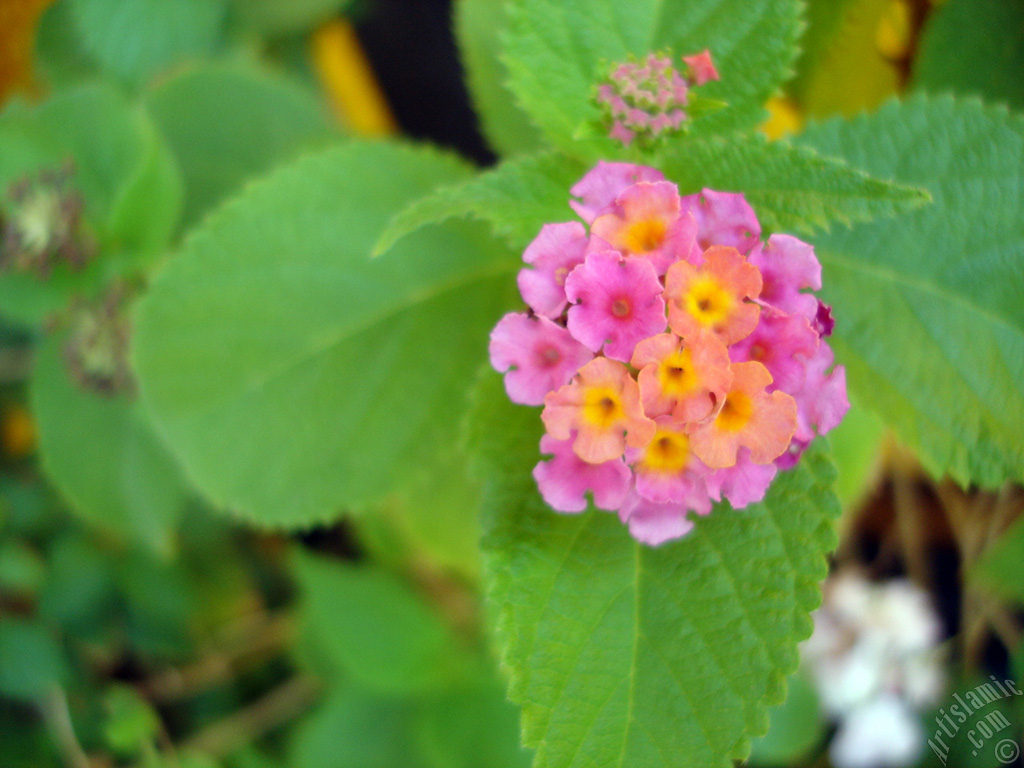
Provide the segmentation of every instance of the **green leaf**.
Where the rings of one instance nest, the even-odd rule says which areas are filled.
[[[798,673],[790,676],[787,682],[788,693],[784,703],[770,712],[770,726],[767,734],[754,742],[750,762],[758,766],[789,766],[806,762],[812,750],[824,741],[827,731],[827,727],[817,693],[811,683]]]
[[[6,592],[19,595],[34,596],[45,579],[46,564],[36,551],[26,542],[16,538],[0,540],[0,593]]]
[[[299,160],[252,187],[205,221],[156,280],[138,309],[134,354],[143,394],[167,440],[198,487],[216,503],[264,526],[302,526],[338,516],[344,506],[357,509],[395,492],[409,469],[430,462],[434,449],[455,442],[470,380],[485,352],[487,334],[514,293],[515,260],[475,228],[434,228],[379,259],[368,259],[371,246],[394,211],[437,185],[463,177],[467,169],[449,157],[397,145],[356,142]]]
[[[63,336],[48,337],[38,350],[31,382],[33,408],[39,433],[39,452],[44,471],[76,512],[92,524],[116,535],[139,540],[165,555],[172,549],[174,527],[187,496],[187,490],[175,463],[157,439],[145,414],[136,403],[124,397],[106,397],[82,391],[69,379],[63,359]]]
[[[551,153],[517,158],[505,162],[495,168],[454,185],[442,187],[409,205],[392,218],[374,249],[375,255],[386,253],[400,240],[426,226],[458,217],[470,217],[487,221],[515,250],[521,250],[535,237],[544,223],[576,217],[569,205],[569,189],[586,173],[586,166],[558,154]]]
[[[303,623],[335,668],[368,689],[390,693],[401,693],[427,689],[442,684],[451,670],[453,638],[438,614],[397,575],[381,568],[369,565],[357,565],[296,553],[295,570],[303,602]]]
[[[182,224],[186,229],[245,181],[298,154],[301,150],[325,143],[338,136],[323,105],[311,91],[283,77],[248,66],[213,64],[189,69],[160,83],[146,95],[147,108],[177,157],[184,177],[186,201]]]
[[[94,290],[116,277],[143,271],[167,244],[180,212],[182,191],[180,173],[168,149],[144,112],[130,104],[112,86],[91,84],[64,91],[35,108],[15,103],[0,116],[0,193],[17,180],[46,169],[56,170],[71,159],[75,169],[69,186],[83,197],[83,217],[97,243],[99,254],[87,268],[78,273],[60,266],[45,282],[30,274],[0,273],[0,313],[30,325],[40,324],[47,315],[66,306],[71,294]]]
[[[234,19],[258,34],[270,36],[279,36],[307,31],[335,17],[352,4],[352,0],[289,0],[285,3],[278,0],[229,0]]]
[[[121,685],[114,685],[104,694],[104,704],[108,712],[108,717],[104,726],[104,735],[107,743],[118,755],[129,756],[136,754],[156,737],[161,726],[159,717],[150,704],[132,687]]]
[[[387,698],[355,688],[348,687],[333,691],[329,699],[296,728],[289,746],[288,768],[402,768],[438,768],[423,756],[415,741],[417,708],[416,702],[405,699]]]
[[[512,155],[535,151],[541,147],[541,134],[518,106],[506,85],[509,76],[506,68],[498,55],[501,31],[505,28],[505,0],[459,0],[454,4],[455,32],[462,63],[466,73],[466,82],[479,118],[481,128],[491,148],[501,155]]]
[[[931,472],[937,475],[948,472],[960,482],[996,485],[1009,478],[1024,479],[1024,404],[1019,383],[1024,379],[1024,304],[1020,299],[1024,245],[1024,223],[1018,201],[1024,197],[1024,119],[973,101],[916,97],[904,104],[890,103],[876,113],[848,122],[833,121],[808,130],[803,141],[825,154],[839,154],[871,173],[928,189],[935,203],[903,216],[821,236],[815,241],[824,269],[824,299],[834,304],[836,358],[846,365],[848,381],[858,400],[879,413],[904,441],[916,449]]]
[[[1010,600],[1019,605],[1024,605],[1024,576],[1021,572],[1021,564],[1024,560],[1024,518],[1020,518],[1002,534],[998,540],[989,547],[974,565],[969,575],[971,580],[982,585],[1004,599]],[[999,499],[999,504],[1012,504],[1010,496]]]
[[[697,193],[702,188],[744,192],[763,225],[774,231],[795,231],[807,234],[829,227],[830,222],[852,223],[891,215],[918,207],[929,201],[928,193],[919,189],[874,178],[838,159],[823,156],[805,147],[793,146],[783,141],[771,142],[758,134],[673,142],[661,152],[659,166],[668,179],[678,184],[681,194]]]
[[[871,491],[870,479],[880,472],[882,441],[885,434],[885,425],[877,415],[869,409],[861,407],[855,397],[851,400],[851,407],[841,423],[828,434],[838,474],[836,493],[844,509],[858,501]]]
[[[61,685],[68,676],[67,664],[59,643],[41,623],[0,615],[0,695],[12,699],[30,702],[40,699],[55,685]]]
[[[1024,68],[1024,0],[949,0],[930,14],[920,42],[920,50],[914,61],[913,83],[915,88],[934,91],[951,89],[963,94],[976,94],[991,100],[1005,102],[1016,109],[1024,108],[1024,79],[1020,76]]]
[[[70,0],[83,47],[103,71],[134,87],[140,86],[157,74],[182,61],[211,53],[218,43],[226,5],[220,0],[133,0],[127,3],[120,0]]]
[[[729,107],[704,117],[693,126],[700,132],[721,132],[755,125],[763,116],[763,104],[790,74],[800,29],[800,4],[794,0],[647,0],[631,3],[602,0],[566,2],[559,0],[515,0],[507,6],[510,21],[502,57],[510,73],[509,86],[525,110],[553,144],[572,153],[582,151],[572,139],[581,125],[599,119],[600,113],[592,101],[596,83],[607,76],[611,63],[669,48],[677,57],[709,48],[722,79],[701,89],[704,97],[726,101]],[[593,145],[598,152],[614,147],[610,139]]]
[[[783,700],[786,676],[798,666],[797,642],[811,633],[809,613],[820,601],[818,582],[826,574],[825,553],[836,543],[831,524],[839,509],[830,489],[836,473],[820,448],[809,451],[794,470],[778,475],[764,502],[737,512],[721,504],[685,538],[655,549],[635,542],[614,515],[593,510],[579,515],[559,515],[545,506],[529,473],[538,459],[538,439],[542,430],[537,410],[508,404],[497,376],[489,375],[479,394],[472,427],[489,487],[486,550],[490,604],[495,613],[504,669],[510,674],[510,698],[521,706],[524,743],[537,749],[536,768],[594,765],[675,766],[684,755],[688,766],[724,768],[749,753],[751,737],[767,731],[767,706]]]
[[[518,709],[506,700],[504,687],[495,674],[483,678],[474,685],[443,692],[426,700],[421,708],[421,716],[418,725],[418,741],[434,768],[530,768],[532,755],[519,744]]]

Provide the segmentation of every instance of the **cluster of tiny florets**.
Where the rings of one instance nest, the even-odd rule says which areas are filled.
[[[555,510],[575,513],[586,508],[588,493],[597,507],[617,512],[636,538],[652,545],[685,535],[693,525],[686,513],[707,514],[724,497],[737,509],[762,499],[777,471],[791,467],[812,439],[836,426],[847,409],[844,373],[824,339],[833,329],[830,309],[808,291],[820,289],[820,267],[809,244],[779,233],[762,242],[760,223],[742,195],[706,190],[686,197],[656,169],[623,163],[600,163],[572,188],[570,204],[583,221],[546,224],[525,251],[517,285],[530,311],[506,314],[491,333],[490,358],[514,403],[545,406],[541,417],[547,429],[539,448],[550,457],[533,471],[543,498]]]
[[[683,59],[686,65],[685,75],[675,68],[669,56],[650,54],[641,61],[632,60],[612,65],[608,80],[598,86],[597,103],[604,111],[610,128],[609,135],[627,146],[635,140],[649,141],[658,137],[667,131],[679,130],[687,119],[686,107],[690,88],[719,77],[706,51]]]

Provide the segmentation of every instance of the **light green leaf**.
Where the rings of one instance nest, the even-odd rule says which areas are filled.
[[[301,594],[303,623],[335,669],[369,689],[389,693],[402,693],[440,686],[450,671],[454,639],[438,614],[396,574],[372,565],[357,565],[296,552],[295,572]]]
[[[948,0],[930,14],[920,42],[920,50],[914,61],[913,83],[915,88],[934,91],[954,90],[962,94],[976,94],[990,100],[1004,102],[1017,109],[1024,108],[1024,79],[1020,76],[1024,68],[1024,0]]]
[[[91,291],[118,276],[135,273],[145,269],[167,244],[180,213],[182,189],[180,173],[168,149],[143,111],[127,102],[112,86],[90,84],[63,91],[34,109],[16,103],[0,116],[0,193],[19,179],[37,174],[41,170],[62,168],[70,159],[75,169],[69,187],[82,196],[84,218],[98,248],[98,257],[80,273],[60,266],[46,281],[27,274],[0,273],[0,313],[29,325],[39,324],[49,313],[65,307],[72,293]]]
[[[143,395],[167,440],[199,488],[217,504],[264,526],[302,526],[337,517],[345,507],[358,509],[395,491],[408,470],[431,461],[436,446],[455,442],[470,379],[485,354],[487,334],[513,296],[515,260],[475,228],[434,228],[379,259],[369,260],[370,248],[392,213],[436,185],[463,177],[468,171],[450,157],[397,145],[356,142],[302,159],[254,185],[203,223],[155,282],[139,307],[134,352]]]
[[[569,188],[580,179],[587,169],[584,165],[558,154],[540,154],[509,160],[491,170],[454,185],[442,187],[408,206],[393,217],[375,247],[375,255],[386,253],[400,240],[425,226],[442,222],[451,218],[468,216],[486,221],[516,250],[520,250],[535,237],[544,223],[574,219],[575,215],[569,205]]]
[[[101,0],[70,0],[83,47],[105,72],[132,86],[140,86],[157,74],[180,62],[211,53],[218,42],[225,13],[225,3],[219,0]]]
[[[146,416],[136,403],[124,397],[110,398],[82,391],[68,377],[63,358],[63,336],[50,336],[38,348],[31,384],[33,411],[37,420],[40,457],[44,471],[74,510],[89,522],[119,536],[140,540],[159,552],[168,553],[173,545],[173,530],[188,493],[175,463],[157,439]]]
[[[301,150],[322,144],[338,137],[324,106],[311,91],[283,77],[248,66],[216,64],[192,68],[161,82],[145,96],[148,109],[175,154],[183,173],[187,193],[182,225],[187,228],[245,181],[298,154]]]
[[[836,487],[836,493],[844,509],[856,503],[872,490],[871,479],[880,474],[882,441],[886,432],[884,423],[873,411],[860,406],[854,396],[851,401],[851,407],[840,424],[828,434],[838,475]]]
[[[764,103],[790,74],[800,30],[800,4],[794,0],[647,0],[625,3],[609,0],[514,0],[508,4],[509,24],[502,57],[510,73],[509,85],[528,114],[554,145],[576,154],[582,151],[573,138],[580,126],[601,117],[592,100],[596,83],[607,76],[609,67],[629,54],[640,55],[669,48],[677,57],[709,48],[722,79],[702,88],[702,97],[727,101],[729,107],[703,117],[693,125],[698,132],[720,132],[752,126],[762,118]],[[611,140],[594,143],[590,151],[605,154],[615,149]]]
[[[988,548],[974,565],[969,575],[971,580],[982,585],[1002,598],[1012,601],[1019,605],[1024,605],[1024,575],[1021,571],[1021,564],[1024,560],[1024,518],[1020,518],[1011,526]],[[1011,497],[1008,492],[996,503],[1003,504],[1013,504]]]
[[[506,67],[499,57],[500,35],[505,26],[505,0],[459,0],[454,5],[455,23],[454,28],[468,87],[482,130],[492,149],[504,156],[536,151],[541,145],[541,134],[518,106],[506,84],[509,76]]]
[[[877,412],[920,456],[933,474],[949,473],[960,482],[996,485],[1009,478],[1024,479],[1024,401],[1019,383],[1024,379],[1024,305],[1019,296],[1024,279],[1024,221],[1019,204],[1024,195],[1024,119],[973,101],[916,97],[904,104],[890,103],[876,113],[850,122],[833,121],[808,130],[803,141],[826,154],[839,154],[871,173],[928,189],[935,203],[903,216],[819,237],[815,243],[824,268],[824,298],[834,305],[836,358],[846,365],[848,381],[858,400]]]
[[[809,451],[794,470],[778,475],[764,502],[737,512],[721,504],[684,539],[654,549],[635,542],[615,515],[591,510],[579,515],[560,515],[544,506],[529,472],[538,460],[539,412],[507,403],[498,377],[490,374],[479,394],[473,424],[484,474],[489,482],[486,563],[503,664],[510,677],[510,698],[521,706],[524,743],[537,749],[536,768],[605,765],[638,768],[679,766],[724,768],[749,754],[751,738],[767,731],[767,707],[783,700],[785,677],[797,667],[797,642],[811,632],[809,613],[820,600],[818,582],[826,573],[825,553],[836,543],[831,524],[839,507],[830,489],[836,473],[820,448]]]
[[[851,167],[843,160],[823,156],[811,150],[781,141],[770,142],[758,134],[675,142],[660,152],[659,167],[670,180],[678,184],[682,194],[694,193],[705,187],[716,190],[744,192],[763,225],[774,231],[809,233],[828,228],[831,221],[846,224],[883,217],[920,206],[929,200],[928,194],[920,189],[877,179]]]

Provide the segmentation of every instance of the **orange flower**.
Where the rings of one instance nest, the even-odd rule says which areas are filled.
[[[711,415],[716,403],[721,402],[732,380],[729,354],[725,346],[713,333],[702,331],[689,343],[670,333],[660,334],[641,341],[636,347],[631,362],[633,367],[639,369],[638,381],[645,413],[652,418],[670,413],[674,418],[687,422],[701,421]]]
[[[678,261],[669,268],[666,279],[666,295],[668,302],[670,329],[679,336],[690,339],[703,330],[714,332],[727,346],[747,336],[757,324],[759,316],[759,306],[747,300],[757,298],[762,286],[760,271],[746,260],[736,248],[725,246],[712,246],[704,252],[704,264],[698,268],[685,261]]]
[[[573,430],[577,431],[573,447],[574,452],[583,460],[594,464],[612,460],[622,455],[626,446],[639,447],[649,442],[655,431],[655,423],[644,415],[640,400],[639,387],[624,364],[605,358],[596,358],[579,370],[572,382],[547,395],[542,417],[549,434],[560,440],[569,440]]]
[[[698,457],[711,468],[717,469],[735,466],[739,447],[749,447],[751,461],[757,464],[768,464],[782,454],[789,445],[797,426],[797,407],[794,398],[780,391],[767,393],[765,389],[772,381],[771,373],[760,363],[752,361],[732,364],[733,380],[721,409],[714,419],[691,434],[691,447]]]

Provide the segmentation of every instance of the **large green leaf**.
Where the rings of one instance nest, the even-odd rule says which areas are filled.
[[[148,418],[136,403],[123,396],[113,398],[82,391],[68,377],[63,358],[63,336],[48,337],[38,350],[31,382],[33,410],[38,423],[40,456],[45,473],[68,501],[72,509],[94,525],[121,537],[137,539],[166,554],[173,545],[173,530],[188,493],[176,464],[156,438]]]
[[[833,121],[811,129],[803,140],[823,153],[839,154],[871,173],[929,189],[935,203],[904,216],[834,232],[815,241],[824,267],[825,299],[835,304],[837,358],[846,365],[849,384],[860,402],[877,411],[917,451],[933,473],[950,473],[962,483],[998,484],[1008,478],[1024,479],[1024,403],[1020,383],[1024,378],[1024,306],[1019,293],[1024,280],[1024,223],[1019,202],[1024,198],[1024,119],[977,102],[917,97],[904,104],[890,103],[876,113],[850,122]]]
[[[768,705],[782,701],[785,677],[797,667],[797,643],[811,632],[809,613],[819,602],[818,581],[826,575],[825,553],[835,544],[832,522],[839,508],[830,488],[835,472],[822,450],[809,451],[795,469],[777,477],[764,502],[737,512],[721,504],[685,538],[655,549],[635,542],[614,515],[592,510],[581,515],[560,515],[544,506],[529,472],[538,459],[539,413],[507,403],[498,378],[491,374],[480,392],[473,425],[489,487],[486,559],[503,663],[510,676],[510,698],[521,706],[524,743],[537,749],[537,768],[580,766],[728,766],[749,754],[750,737],[766,732]]]
[[[503,57],[510,74],[509,84],[523,108],[553,143],[570,152],[582,151],[574,139],[581,125],[601,116],[592,100],[596,83],[607,76],[610,65],[631,55],[643,56],[652,51],[670,49],[678,56],[709,48],[723,80],[701,89],[704,97],[728,101],[728,107],[699,119],[694,127],[702,131],[722,131],[755,125],[763,114],[763,104],[788,76],[797,52],[796,44],[800,29],[800,3],[795,0],[647,0],[625,3],[614,0],[514,0],[508,5],[509,21]],[[597,148],[612,148],[609,139]]]
[[[248,66],[217,64],[192,68],[162,82],[146,95],[148,109],[177,157],[184,177],[186,194],[183,226],[188,227],[246,180],[295,155],[301,150],[338,137],[324,106],[314,93],[283,77]]]
[[[179,170],[169,150],[144,112],[131,104],[111,86],[89,84],[62,92],[35,108],[16,103],[0,116],[0,192],[19,179],[33,176],[46,169],[59,169],[72,160],[74,169],[69,186],[83,198],[83,216],[98,248],[98,256],[87,269],[77,273],[59,266],[46,281],[30,275],[11,273],[0,274],[0,313],[28,324],[37,324],[49,313],[65,306],[70,295],[102,284],[114,277],[144,269],[167,243],[175,227],[181,207],[182,184]]]
[[[459,0],[455,4],[455,31],[461,58],[466,74],[466,84],[472,97],[482,130],[492,148],[501,155],[510,155],[538,149],[541,143],[540,134],[516,103],[506,85],[508,71],[499,57],[500,35],[505,26],[504,9],[506,0]]]
[[[141,85],[158,73],[179,62],[211,53],[219,40],[226,7],[222,0],[95,0],[70,0],[83,47],[103,71],[133,86]]]
[[[203,223],[156,281],[138,309],[135,359],[143,394],[169,443],[199,488],[216,503],[263,525],[297,526],[335,517],[346,507],[359,507],[391,493],[410,468],[424,465],[440,447],[455,441],[469,379],[485,354],[487,333],[513,295],[515,260],[475,228],[434,228],[378,259],[369,259],[370,248],[393,212],[433,187],[465,176],[469,171],[450,157],[396,145],[356,142],[300,160],[256,184]]]
[[[586,166],[559,154],[552,153],[527,156],[506,161],[494,169],[453,185],[442,187],[413,203],[393,217],[374,248],[377,254],[385,253],[400,240],[423,227],[457,217],[468,216],[486,221],[514,248],[522,250],[537,233],[543,224],[576,218],[569,204],[569,189],[585,174]]]
[[[770,142],[758,134],[673,142],[661,152],[658,165],[668,178],[678,184],[682,194],[697,192],[702,188],[744,192],[762,223],[770,230],[809,233],[828,228],[831,221],[846,224],[874,219],[917,207],[929,201],[927,193],[919,189],[874,178],[835,158],[824,157],[806,148],[793,146],[783,141]]]
[[[1024,69],[1024,0],[949,0],[931,14],[921,40],[920,52],[914,62],[913,82],[915,87],[932,91],[953,90],[963,94],[977,94],[991,100],[1005,102],[1017,109],[1024,108],[1024,78],[1020,75]]]

